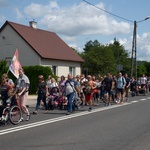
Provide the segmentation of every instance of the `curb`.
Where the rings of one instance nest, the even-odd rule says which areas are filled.
[[[26,104],[30,106],[30,107],[33,106],[35,107],[36,105],[37,100],[35,99],[37,99],[37,95],[28,95],[28,98]]]

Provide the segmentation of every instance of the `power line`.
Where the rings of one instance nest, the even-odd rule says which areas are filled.
[[[132,23],[135,21],[130,20],[120,16],[116,15],[105,10],[97,6],[96,6],[93,4],[85,0],[82,0],[92,6],[105,12],[111,15],[121,19],[125,20],[129,22],[133,22]]]

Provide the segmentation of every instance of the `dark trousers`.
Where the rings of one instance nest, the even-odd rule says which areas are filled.
[[[38,94],[36,108],[36,112],[39,108],[41,100],[43,101],[45,108],[45,110],[48,110],[48,107],[46,101],[46,95],[39,93]]]

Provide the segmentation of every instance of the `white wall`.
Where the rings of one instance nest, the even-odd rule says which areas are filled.
[[[23,66],[34,65],[38,65],[40,61],[39,55],[34,51],[31,48],[14,30],[8,25],[3,29],[4,30],[0,33],[6,38],[4,40],[1,35],[0,38],[0,60],[4,60],[9,57],[10,58],[12,58],[16,49],[18,49],[19,55],[19,59],[22,65]]]
[[[69,72],[69,67],[75,67],[75,76],[78,75],[82,74],[81,73],[81,66],[80,68],[81,64],[78,62],[63,61],[57,60],[52,60],[42,59],[41,61],[42,65],[47,66],[51,66],[49,67],[53,66],[57,66],[57,75],[58,77],[63,76],[61,75],[67,76]]]

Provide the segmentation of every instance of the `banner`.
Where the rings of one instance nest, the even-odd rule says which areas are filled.
[[[9,67],[9,69],[16,78],[20,77],[19,76],[19,69],[23,68],[22,67],[19,61],[18,56],[18,50],[17,48],[12,59],[11,63]]]

